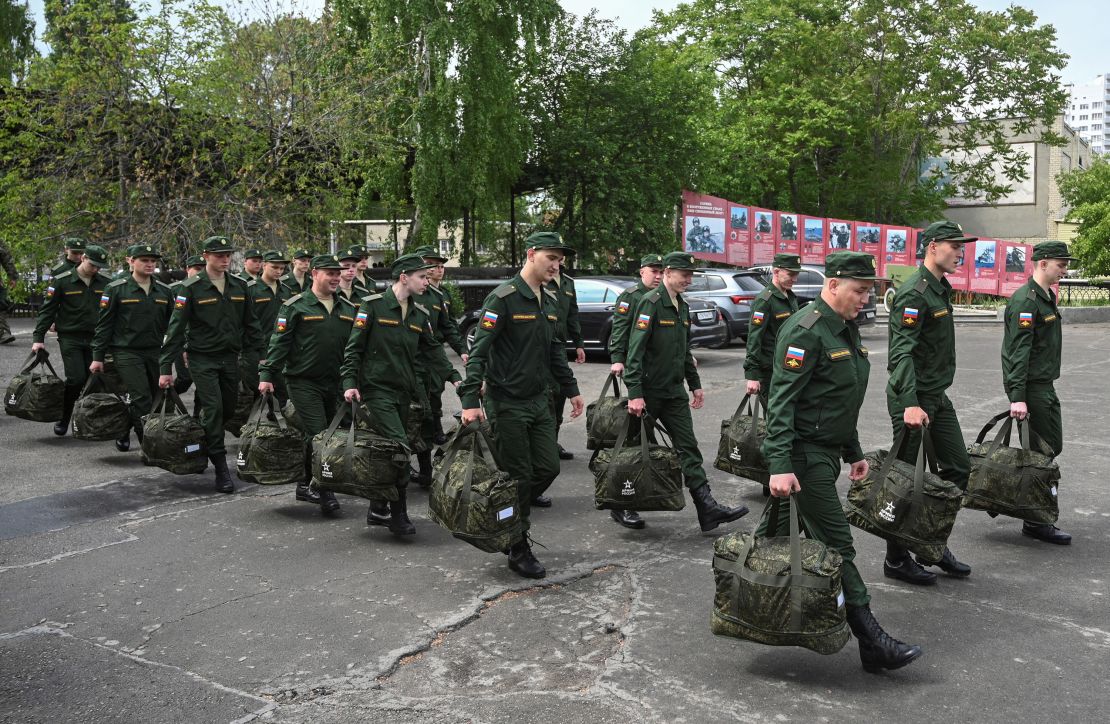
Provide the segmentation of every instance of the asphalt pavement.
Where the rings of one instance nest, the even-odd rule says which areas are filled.
[[[1065,326],[1064,376],[1058,387],[1065,420],[1060,526],[1076,537],[1072,547],[1057,547],[1020,536],[1020,521],[962,511],[949,544],[974,569],[971,577],[920,590],[882,577],[883,542],[857,530],[858,566],[871,591],[876,617],[895,637],[922,645],[926,654],[908,668],[877,676],[862,672],[854,640],[833,656],[716,637],[710,633],[712,540],[719,534],[753,528],[764,502],[758,486],[712,469],[720,426],[742,396],[742,347],[697,352],[707,403],[694,417],[714,494],[727,503],[751,506],[752,514],[709,535],[699,531],[692,505],[676,513],[645,513],[646,530],[626,531],[594,508],[583,419],[567,420],[560,439],[575,455],[551,489],[555,507],[532,511],[536,551],[550,575],[540,583],[516,577],[499,554],[485,554],[452,537],[427,519],[426,494],[413,488],[410,508],[419,534],[403,541],[365,525],[365,501],[342,496],[343,518],[327,520],[312,506],[294,501],[291,486],[239,485],[235,495],[214,494],[209,476],[176,476],[140,465],[138,452],[53,436],[50,425],[0,417],[0,722],[113,721],[434,722],[823,721],[1098,721],[1107,707],[1106,663],[1110,658],[1106,561],[1110,559],[1110,503],[1106,503],[1108,325]],[[951,394],[969,443],[989,416],[1007,408],[999,373],[1000,326],[961,326],[957,329],[959,370]],[[885,408],[886,330],[880,327],[863,332],[874,366],[859,429],[865,450],[890,444],[890,423]],[[16,319],[17,344],[0,347],[0,379],[9,380],[29,353],[29,322]],[[593,359],[574,368],[587,399],[598,396],[608,363]],[[458,410],[457,400],[445,394],[447,413]]]

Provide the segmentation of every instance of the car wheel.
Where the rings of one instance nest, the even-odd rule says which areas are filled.
[[[892,286],[885,293],[883,297],[883,303],[888,315],[892,312],[894,306],[895,290]]]
[[[472,323],[461,329],[465,342],[465,348],[469,354],[473,344],[476,335],[477,327],[477,323]]]

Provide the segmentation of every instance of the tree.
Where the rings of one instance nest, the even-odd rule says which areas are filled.
[[[1078,229],[1074,240],[1070,247],[1072,255],[1079,260],[1078,266],[1088,275],[1110,275],[1110,161],[1105,157],[1096,157],[1086,170],[1081,168],[1059,175],[1058,182],[1062,196],[1070,207],[1067,220],[1078,222]]]
[[[0,0],[0,85],[9,84],[17,77],[22,76],[26,64],[35,52],[33,43],[34,37],[34,23],[27,3],[18,4],[16,0]]]

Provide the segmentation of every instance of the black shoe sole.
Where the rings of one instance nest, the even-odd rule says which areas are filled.
[[[546,577],[546,570],[539,572],[528,572],[523,570],[511,561],[509,563],[509,569],[523,577],[533,579],[541,579]]]
[[[930,573],[929,577],[923,577],[917,578],[903,574],[899,571],[888,567],[884,564],[884,576],[891,579],[900,580],[912,585],[927,586],[935,585],[937,581],[937,574]]]
[[[530,504],[531,507],[544,508],[550,508],[553,504],[551,500],[540,502],[533,500]]]
[[[409,536],[417,534],[415,528],[411,529],[399,530],[393,528],[389,528],[389,532],[393,535],[399,537]]]
[[[63,437],[67,434],[68,430],[68,426],[64,428],[61,428],[61,432],[56,425],[53,431],[56,436]]]
[[[217,487],[216,492],[227,494],[235,493],[234,487]]]
[[[115,441],[115,446],[117,450],[122,453],[130,451],[130,441],[125,442]]]
[[[1071,538],[1063,539],[1059,539],[1051,537],[1043,537],[1029,532],[1023,529],[1021,533],[1025,536],[1033,538],[1040,541],[1056,545],[1071,545]]]
[[[629,523],[610,515],[611,520],[621,526],[630,529],[643,529],[646,524],[642,519],[635,522]]]
[[[558,456],[560,460],[574,460],[574,454],[570,452],[560,452]]]
[[[868,673],[876,674],[880,673],[884,670],[893,671],[904,667],[922,656],[923,652],[919,647],[912,654],[903,661],[890,665],[872,665],[862,664],[864,671]]]
[[[963,571],[950,568],[945,566],[940,563],[928,563],[918,559],[917,563],[923,567],[935,567],[940,569],[945,574],[950,577],[959,578],[968,578],[971,574],[971,570]]]
[[[726,523],[730,523],[740,519],[749,513],[749,509],[745,506],[742,506],[736,514],[725,518],[715,522],[711,522],[708,526],[699,522],[699,526],[702,532],[709,532]]]

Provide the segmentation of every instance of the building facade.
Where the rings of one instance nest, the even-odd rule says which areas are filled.
[[[1110,151],[1110,115],[1110,74],[1099,74],[1092,81],[1080,84],[1070,84],[1066,86],[1069,92],[1070,98],[1065,114],[1066,122],[1081,138],[1089,143],[1093,154],[1100,154]]]

